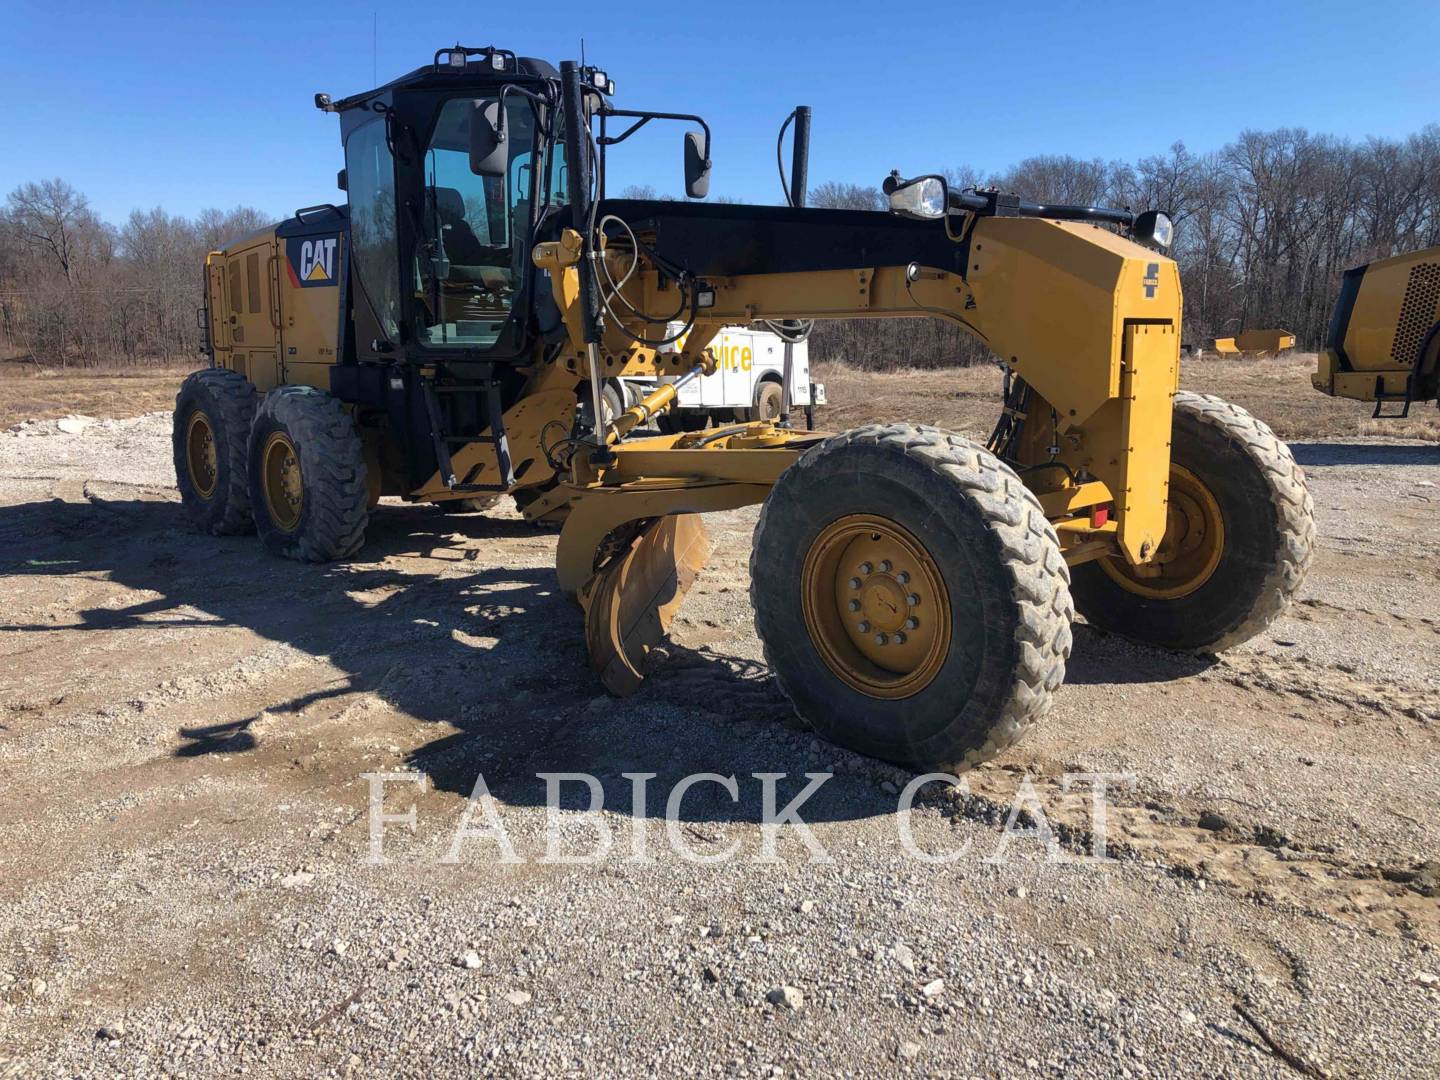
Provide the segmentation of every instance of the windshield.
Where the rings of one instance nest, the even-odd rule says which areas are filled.
[[[469,169],[469,125],[477,107],[495,99],[452,99],[443,105],[425,156],[422,241],[417,252],[417,283],[416,336],[423,344],[492,346],[502,331],[528,268],[536,120],[530,102],[519,95],[506,95],[508,165],[504,176],[478,176]]]

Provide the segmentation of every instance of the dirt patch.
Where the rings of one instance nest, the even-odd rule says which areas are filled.
[[[110,367],[87,369],[48,369],[37,371],[33,365],[12,361],[0,363],[0,431],[26,419],[52,419],[72,415],[97,417],[126,418],[172,407],[179,383],[194,366],[152,367],[133,369]]]
[[[747,1075],[1295,1075],[1235,1011],[1238,1002],[1282,1045],[1331,1076],[1425,1076],[1440,1055],[1434,851],[1440,850],[1440,675],[1434,662],[1440,555],[1434,527],[1440,458],[1433,443],[1327,434],[1296,446],[1315,496],[1320,551],[1299,603],[1265,635],[1218,660],[1166,654],[1081,628],[1056,709],[1012,752],[968,778],[969,794],[927,797],[911,820],[915,846],[945,863],[907,856],[898,835],[897,792],[910,776],[820,742],[798,726],[767,678],[747,596],[752,510],[712,516],[717,552],[681,611],[664,665],[633,699],[608,699],[586,666],[579,618],[554,587],[554,534],[529,529],[508,504],[486,516],[383,503],[360,558],[328,567],[271,560],[252,537],[202,537],[185,529],[171,481],[168,416],[162,413],[63,432],[51,424],[0,439],[0,1075],[336,1075],[641,1073]],[[983,433],[993,415],[994,372],[881,376],[827,368],[831,426],[902,416]],[[595,775],[615,845],[599,866],[546,862],[545,772]],[[818,864],[793,834],[762,862],[760,773],[784,773],[781,805],[815,772],[834,774],[803,809],[830,861]],[[522,863],[502,862],[493,843],[474,838],[450,861],[457,824],[481,774]],[[679,857],[661,817],[676,782],[697,772],[737,777],[737,800],[713,782],[696,786],[680,806],[679,837],[701,856],[737,845],[741,857],[705,866]],[[1289,406],[1327,404],[1295,374],[1233,395],[1273,421]],[[418,776],[388,786],[383,806],[416,822],[386,828],[383,865],[370,863],[369,772]],[[1090,787],[1073,774],[1110,774],[1109,861],[1097,864]],[[559,818],[562,852],[583,852],[595,838],[576,783]],[[1045,817],[1056,842],[1006,836]],[[653,773],[636,814],[633,774]]]

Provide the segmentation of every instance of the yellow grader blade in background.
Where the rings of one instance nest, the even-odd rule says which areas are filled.
[[[586,637],[592,665],[610,694],[626,697],[638,690],[649,668],[651,651],[666,637],[671,621],[689,589],[710,556],[710,539],[698,514],[669,515],[644,524],[637,535],[582,588],[579,598],[586,615]]]

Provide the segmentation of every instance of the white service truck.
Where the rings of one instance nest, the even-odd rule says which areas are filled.
[[[694,379],[681,388],[676,407],[660,419],[663,428],[671,430],[699,430],[712,420],[716,425],[777,417],[781,414],[785,343],[781,337],[767,330],[727,326],[708,347],[716,358],[717,370],[710,375]],[[792,410],[803,413],[809,406],[826,404],[824,385],[811,382],[807,342],[794,344],[792,383]],[[605,389],[606,407],[617,412],[635,403],[657,383],[654,379],[627,378],[611,380]]]

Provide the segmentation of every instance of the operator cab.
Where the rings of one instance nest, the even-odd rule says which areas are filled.
[[[332,104],[326,95],[316,95],[317,107],[340,115],[346,167],[340,182],[348,193],[356,359],[392,361],[399,354],[423,363],[458,359],[529,360],[531,297],[549,298],[528,258],[537,224],[567,203],[560,110],[551,104],[557,72],[550,64],[493,48],[456,48],[438,51],[433,62],[381,87]],[[501,156],[482,172],[473,167],[472,144],[479,116],[505,131]]]

